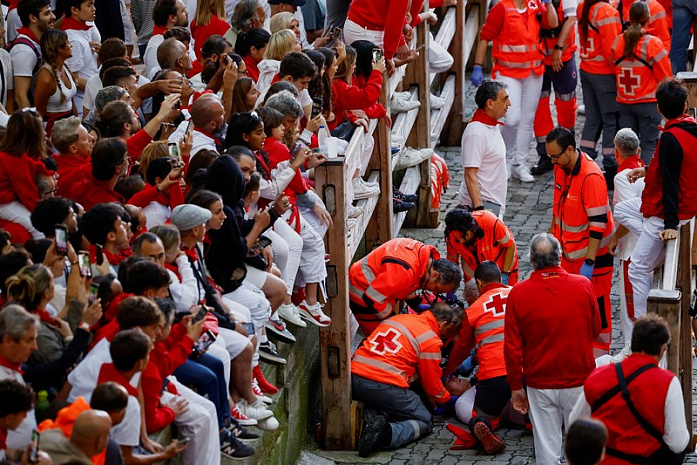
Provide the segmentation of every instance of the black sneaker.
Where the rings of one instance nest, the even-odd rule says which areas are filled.
[[[412,209],[416,207],[415,203],[402,201],[395,198],[393,200],[393,213],[398,213],[407,211]]]
[[[287,363],[285,359],[280,356],[276,349],[275,345],[271,341],[267,341],[259,344],[259,355],[261,359],[268,363],[271,363],[277,365],[284,365]]]
[[[292,344],[296,342],[296,338],[287,328],[284,322],[279,319],[277,320],[269,319],[265,326],[267,330],[274,337],[280,341],[288,344]]]
[[[255,454],[255,450],[250,445],[244,444],[228,431],[225,431],[221,437],[221,449],[220,447],[221,454],[225,455],[233,459],[242,459],[250,457]]]
[[[415,194],[406,194],[397,189],[393,189],[393,198],[401,201],[408,202],[413,202],[413,203],[417,202],[418,198],[419,197]]]
[[[359,439],[358,448],[359,457],[368,457],[370,453],[377,449],[381,444],[379,443],[386,441],[387,432],[390,428],[385,416],[373,409],[366,408],[363,417],[363,428]]]
[[[530,173],[535,176],[543,174],[549,171],[553,170],[554,166],[551,161],[550,157],[546,154],[541,155],[537,164],[531,168]]]
[[[242,441],[249,441],[254,440],[259,438],[259,435],[251,432],[238,424],[232,417],[230,424],[227,429],[233,436]]]

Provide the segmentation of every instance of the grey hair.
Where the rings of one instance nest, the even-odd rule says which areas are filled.
[[[561,264],[561,251],[559,241],[552,235],[548,233],[541,233],[534,236],[530,243],[529,250],[529,256],[530,262],[534,269],[537,270],[543,268],[557,266]]]
[[[18,342],[24,338],[26,333],[32,326],[38,330],[39,326],[39,321],[37,317],[29,313],[21,306],[17,304],[9,304],[0,311],[0,343],[7,334],[13,341]]]
[[[186,49],[186,46],[178,40],[174,38],[170,38],[165,40],[157,47],[157,59],[158,63],[162,69],[169,69],[171,70],[176,69],[176,63],[181,55],[180,49]]]
[[[479,109],[484,109],[488,100],[496,100],[499,92],[501,89],[505,89],[509,86],[503,82],[498,80],[486,79],[482,83],[477,90],[475,96],[475,103]]]
[[[300,119],[304,114],[302,107],[296,98],[288,91],[282,91],[270,97],[264,104],[265,107],[272,108],[280,112],[285,116],[292,116]]]
[[[41,197],[48,194],[55,189],[55,183],[52,176],[46,175],[41,175],[41,174],[37,176],[36,183],[38,193],[40,198]]]
[[[232,26],[238,30],[242,30],[243,28],[251,26],[252,19],[256,16],[259,5],[258,0],[241,0],[236,6],[230,21]]]
[[[479,298],[480,294],[477,285],[476,280],[473,278],[465,283],[463,296],[469,305],[473,303]]]
[[[433,261],[433,271],[439,272],[439,276],[436,282],[448,285],[453,285],[457,286],[462,279],[462,273],[459,267],[454,263],[446,259],[438,259]]]
[[[639,149],[640,143],[638,136],[631,128],[621,128],[616,134],[614,141],[617,150],[624,156],[629,156],[636,155]]]
[[[78,138],[77,130],[81,123],[81,121],[76,115],[68,118],[59,120],[55,122],[51,133],[51,140],[56,149],[62,153],[66,153],[70,145],[76,142]]]

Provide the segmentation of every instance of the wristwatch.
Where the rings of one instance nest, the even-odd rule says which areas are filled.
[[[81,322],[78,328],[81,329],[82,329],[88,332],[90,331],[90,325],[87,323],[83,321],[84,322]]]
[[[595,260],[594,259],[586,258],[585,260],[585,264],[588,265],[594,265]]]
[[[474,206],[473,211],[480,211],[485,209],[484,205],[480,205],[475,207]]]
[[[563,51],[564,49],[565,48],[557,44],[555,44],[554,49],[557,50]]]

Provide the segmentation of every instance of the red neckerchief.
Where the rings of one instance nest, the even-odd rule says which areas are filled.
[[[90,29],[91,27],[84,22],[77,20],[71,17],[64,18],[61,26],[61,30],[65,31],[70,30],[81,30],[85,31]]]
[[[678,117],[667,121],[664,127],[659,125],[658,127],[660,131],[664,131],[671,126],[684,122],[697,123],[697,121],[692,117],[688,115],[684,114]]]
[[[118,266],[121,262],[132,255],[134,254],[130,249],[126,249],[116,254],[110,252],[102,247],[102,250],[110,265]],[[91,263],[96,263],[97,259],[96,254],[96,246],[91,245],[89,249],[90,259]]]
[[[260,72],[258,68],[258,64],[251,56],[247,55],[248,56],[243,57],[243,62],[244,61],[247,67],[247,71],[248,77],[252,78],[256,82],[258,79]]]
[[[646,166],[638,155],[634,155],[625,159],[618,167],[618,172],[621,172],[627,169],[632,169]]]
[[[471,120],[472,123],[476,121],[490,126],[503,125],[503,123],[486,114],[484,110],[477,108]]]
[[[36,309],[36,314],[40,319],[43,322],[47,324],[56,328],[60,328],[60,323],[53,317],[49,314],[49,312],[44,309],[38,309],[37,311]]]
[[[181,276],[177,266],[172,265],[168,263],[165,263],[165,268],[175,273],[181,283]]]
[[[0,427],[0,450],[6,450],[7,448],[6,443],[8,432],[8,428],[6,428],[2,427],[1,429]]]
[[[130,396],[138,397],[138,391],[115,367],[113,363],[106,363],[101,366],[98,378],[98,385],[110,381],[117,383],[125,388]]]
[[[260,151],[255,151],[257,152],[254,152],[256,160],[261,166],[266,174],[266,178],[269,179],[271,178],[271,170],[270,168],[264,159],[264,157],[262,156]]]
[[[9,5],[8,12],[13,10],[16,9],[19,3],[19,0],[10,0],[9,3]]]
[[[0,357],[0,366],[2,366],[18,372],[21,374],[25,373],[22,371],[21,367],[22,363],[13,363],[1,356]]]
[[[154,25],[153,28],[152,36],[159,35],[164,35],[164,33],[168,31],[168,28],[165,26]]]
[[[187,74],[188,77],[191,78],[201,73],[203,69],[203,65],[201,63],[198,59],[192,61],[192,68]]]
[[[214,140],[216,145],[216,146],[220,146],[223,144],[223,140],[220,139],[194,126],[194,131],[196,131]]]
[[[26,36],[30,38],[30,39],[40,45],[40,41],[30,29],[25,27],[22,27],[17,30],[18,35],[21,34]]]

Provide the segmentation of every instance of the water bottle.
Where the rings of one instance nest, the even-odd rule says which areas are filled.
[[[48,393],[46,390],[42,390],[37,393],[37,400],[35,404],[35,409],[37,413],[45,411],[50,407],[50,403],[48,400]]]
[[[327,130],[326,130],[324,125],[320,125],[318,133],[318,137],[319,151],[326,156],[328,152],[327,145],[327,141],[328,135]]]

